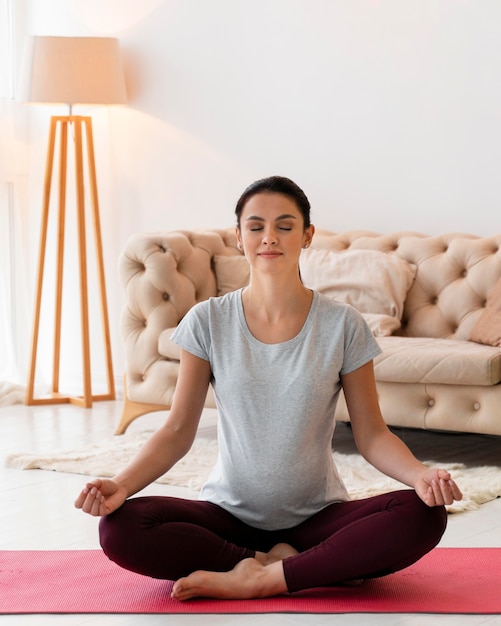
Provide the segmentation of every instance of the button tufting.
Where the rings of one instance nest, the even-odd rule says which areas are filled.
[[[166,248],[164,246],[160,245],[159,248],[160,252],[164,253],[166,252]]]
[[[473,409],[477,411],[480,409],[480,404],[479,402],[475,402],[473,405]]]
[[[463,278],[467,276],[468,273],[466,269],[464,269],[461,274],[461,275]]]
[[[164,301],[168,301],[170,297],[168,293],[164,292],[163,294],[162,292],[162,297]]]
[[[433,399],[429,399],[428,401],[428,405],[429,407],[433,407],[435,404],[435,400]]]

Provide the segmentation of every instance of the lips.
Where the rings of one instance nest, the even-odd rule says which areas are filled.
[[[273,251],[274,252],[269,251],[271,252],[263,252],[259,253],[259,256],[266,258],[276,258],[282,256],[282,253]]]

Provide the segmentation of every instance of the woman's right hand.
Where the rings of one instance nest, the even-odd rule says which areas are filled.
[[[82,509],[82,511],[93,516],[102,516],[110,514],[121,506],[125,501],[127,497],[126,490],[113,480],[107,479],[96,479],[86,484],[76,500],[74,504],[76,508]]]

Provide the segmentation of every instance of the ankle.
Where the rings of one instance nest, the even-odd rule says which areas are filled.
[[[260,570],[256,572],[256,585],[255,589],[256,593],[256,597],[268,597],[283,594],[288,592],[287,584],[286,584],[282,561],[275,561],[263,566]]]

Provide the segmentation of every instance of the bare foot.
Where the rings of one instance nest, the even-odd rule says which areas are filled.
[[[175,582],[172,593],[173,598],[184,601],[196,597],[205,597],[225,599],[246,599],[272,596],[287,592],[281,559],[267,565],[263,565],[255,558],[248,558],[239,562],[234,569],[227,572],[219,572],[197,571]]]
[[[290,545],[285,543],[279,543],[274,546],[268,553],[256,552],[255,558],[263,565],[268,565],[275,562],[280,561],[288,557],[298,554],[298,551]]]

